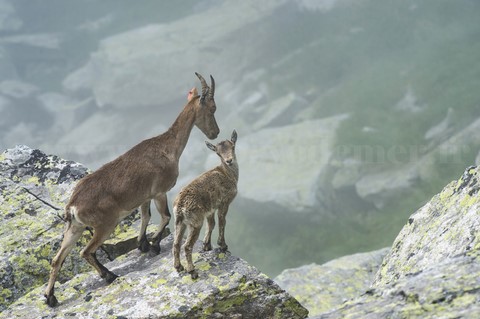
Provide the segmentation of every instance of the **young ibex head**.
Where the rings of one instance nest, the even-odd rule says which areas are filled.
[[[232,166],[232,165],[236,164],[235,146],[237,138],[237,134],[235,130],[233,130],[230,141],[228,140],[223,141],[215,145],[212,144],[207,141],[205,142],[208,148],[215,152],[221,159],[222,163],[228,166]]]
[[[203,77],[199,73],[195,73],[199,79],[201,83],[202,87],[202,92],[200,97],[196,98],[193,94],[197,93],[196,90],[191,90],[192,94],[190,98],[190,92],[187,100],[196,102],[197,114],[195,124],[209,139],[215,139],[219,133],[219,129],[215,119],[214,114],[216,110],[216,106],[214,98],[215,86],[215,82],[212,76],[210,74],[211,84],[210,88]]]

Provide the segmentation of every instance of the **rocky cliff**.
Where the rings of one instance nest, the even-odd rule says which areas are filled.
[[[91,235],[87,232],[67,259],[60,273],[60,283],[56,290],[60,303],[58,308],[52,309],[46,305],[43,295],[50,267],[49,263],[59,247],[64,226],[62,209],[76,181],[89,171],[82,165],[23,146],[18,146],[0,154],[0,282],[2,286],[0,293],[0,318],[56,318],[60,317],[95,318],[305,318],[309,312],[273,281],[243,260],[230,254],[217,251],[202,253],[198,242],[194,250],[194,261],[201,277],[193,282],[189,275],[178,274],[173,267],[171,252],[172,240],[171,235],[162,241],[162,252],[159,256],[151,257],[136,250],[136,237],[139,229],[137,213],[120,224],[111,239],[105,243],[99,251],[99,256],[108,267],[121,276],[112,285],[107,285],[90,266],[80,258],[79,251]]]
[[[350,256],[319,266],[309,266],[283,272],[276,280],[309,308],[313,318],[475,318],[480,310],[480,198],[478,194],[480,187],[480,167],[469,167],[460,179],[449,184],[444,189],[410,217],[381,263],[379,257],[388,251],[383,250],[375,253]],[[350,260],[350,267],[338,266],[341,260]],[[360,271],[345,271],[345,267],[355,269],[360,265]]]

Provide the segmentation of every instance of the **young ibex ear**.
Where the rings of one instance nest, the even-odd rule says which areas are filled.
[[[231,142],[233,142],[235,144],[237,140],[237,134],[236,130],[233,130],[231,137]]]
[[[216,146],[212,144],[207,141],[205,141],[206,144],[209,149],[215,152],[216,152]]]

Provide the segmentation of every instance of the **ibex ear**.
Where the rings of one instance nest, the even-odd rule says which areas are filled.
[[[187,99],[188,102],[192,100],[192,98],[196,97],[198,95],[198,91],[197,91],[196,87],[194,87],[188,92]]]
[[[236,130],[233,130],[231,137],[231,142],[233,142],[235,144],[237,140],[237,134]]]
[[[216,152],[216,146],[212,144],[207,141],[205,141],[206,144],[209,149],[215,152]]]

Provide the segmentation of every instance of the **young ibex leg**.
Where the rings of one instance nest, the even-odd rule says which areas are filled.
[[[189,225],[188,228],[189,228],[189,232],[188,236],[184,245],[185,254],[187,262],[187,264],[186,271],[190,274],[192,279],[196,279],[198,278],[198,274],[194,268],[192,257],[193,247],[195,243],[198,239],[200,233],[201,227],[196,227]]]
[[[204,251],[208,251],[212,250],[211,239],[212,232],[215,226],[215,216],[213,212],[212,214],[207,216],[207,228],[203,242],[203,249]]]
[[[180,250],[182,241],[186,228],[186,226],[181,218],[177,217],[175,223],[175,234],[173,247],[174,263],[174,268],[179,272],[184,270],[184,268],[181,263],[180,260]]]
[[[96,251],[105,240],[109,238],[110,235],[113,231],[116,225],[114,224],[102,228],[98,227],[94,229],[94,234],[92,238],[85,248],[81,252],[82,257],[86,259],[88,263],[94,267],[102,278],[103,278],[109,283],[113,282],[118,276],[113,273],[100,263],[96,257]]]
[[[54,287],[56,279],[61,268],[64,262],[66,257],[71,251],[85,229],[85,226],[77,224],[74,222],[70,222],[65,231],[61,247],[56,255],[52,261],[49,281],[45,292],[46,302],[50,307],[54,307],[59,303],[54,295]]]
[[[166,194],[159,194],[154,200],[156,207],[159,212],[161,216],[161,222],[159,228],[157,232],[154,236],[151,248],[150,246],[150,251],[155,254],[160,254],[160,242],[162,238],[164,230],[170,221],[171,215],[168,206],[167,198]]]
[[[148,200],[148,201],[142,204],[141,207],[141,227],[138,239],[139,247],[138,247],[140,251],[145,252],[149,251],[150,249],[150,244],[147,239],[146,232],[147,227],[151,217],[150,204],[150,200]]]
[[[218,210],[219,230],[219,235],[217,243],[222,251],[225,252],[229,249],[225,241],[225,236],[226,216],[228,211],[228,207],[225,208],[221,209]]]

